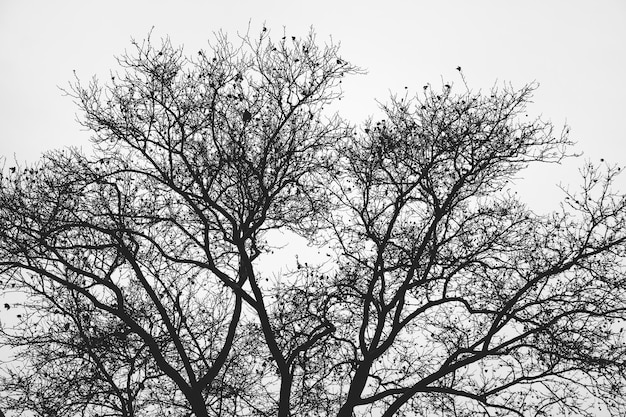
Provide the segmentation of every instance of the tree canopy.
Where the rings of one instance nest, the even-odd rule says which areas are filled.
[[[5,168],[0,184],[0,274],[2,291],[27,293],[15,325],[2,327],[0,343],[11,347],[17,361],[1,367],[0,408],[22,415],[57,416],[371,416],[595,415],[599,407],[621,416],[626,405],[626,340],[622,331],[626,318],[626,196],[614,189],[619,167],[584,163],[578,192],[565,189],[560,209],[544,215],[533,212],[504,186],[531,163],[559,163],[569,152],[568,130],[559,131],[549,122],[524,116],[536,85],[495,87],[486,93],[461,85],[426,86],[415,95],[393,96],[380,108],[384,118],[355,125],[328,111],[341,96],[341,79],[363,71],[342,57],[336,44],[318,44],[313,32],[303,38],[283,36],[273,40],[264,28],[258,36],[245,35],[233,42],[219,33],[209,48],[188,56],[166,39],[157,45],[148,37],[118,59],[119,69],[105,82],[75,80],[67,90],[81,111],[80,123],[92,133],[92,153],[71,149],[48,152],[34,165]],[[298,237],[320,250],[322,258],[275,259],[272,254]]]

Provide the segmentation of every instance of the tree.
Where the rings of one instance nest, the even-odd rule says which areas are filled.
[[[38,164],[5,174],[0,191],[0,268],[4,289],[29,292],[26,312],[16,329],[4,329],[2,340],[14,348],[22,367],[4,370],[2,408],[45,415],[130,416],[156,415],[203,416],[502,415],[594,414],[596,400],[617,416],[625,405],[626,343],[621,330],[626,319],[626,282],[623,277],[626,235],[626,197],[612,189],[620,168],[584,165],[580,193],[566,191],[561,210],[543,216],[532,212],[503,186],[533,161],[557,163],[567,156],[567,130],[557,135],[550,123],[522,118],[535,86],[494,88],[488,95],[446,85],[439,91],[428,88],[414,99],[393,97],[383,108],[384,120],[366,122],[361,131],[322,109],[341,97],[341,78],[361,71],[340,57],[336,45],[318,46],[312,33],[303,40],[286,36],[274,43],[264,29],[257,40],[245,35],[237,48],[220,34],[211,49],[187,58],[167,40],[155,47],[149,38],[119,60],[122,69],[106,85],[73,83],[69,92],[83,113],[81,124],[93,132],[93,156],[74,150],[48,152]],[[278,232],[301,236],[325,253],[326,262],[297,259],[296,266],[282,273],[261,265],[282,242]]]

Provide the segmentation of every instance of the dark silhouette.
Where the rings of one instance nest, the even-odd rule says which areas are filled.
[[[244,123],[248,123],[251,120],[252,116],[251,114],[248,110],[244,110],[243,115],[243,119]]]
[[[81,125],[93,132],[94,152],[89,156],[76,149],[48,152],[27,175],[20,167],[0,185],[0,275],[17,286],[1,290],[26,292],[23,317],[13,328],[0,328],[0,343],[12,349],[21,366],[0,365],[0,408],[19,415],[99,416],[375,416],[594,415],[593,400],[617,416],[626,406],[625,342],[626,286],[623,272],[626,249],[626,197],[614,190],[618,168],[584,164],[579,192],[564,188],[563,206],[546,215],[533,212],[507,187],[528,163],[557,163],[568,156],[568,131],[558,134],[549,122],[524,117],[535,86],[496,88],[486,93],[427,86],[414,98],[392,96],[381,108],[384,120],[369,120],[359,127],[325,112],[339,96],[342,77],[362,71],[343,59],[333,44],[317,45],[313,36],[276,44],[264,33],[236,44],[219,34],[210,52],[183,59],[183,52],[166,41],[155,47],[148,38],[118,60],[124,69],[109,85],[73,83],[67,91],[81,107]],[[274,253],[284,247],[290,254]]]

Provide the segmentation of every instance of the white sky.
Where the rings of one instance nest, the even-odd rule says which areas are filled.
[[[385,101],[390,92],[402,92],[405,85],[414,93],[424,84],[440,85],[442,80],[461,83],[455,67],[461,65],[470,87],[487,89],[497,82],[511,82],[518,87],[533,80],[540,83],[531,112],[544,115],[559,126],[566,122],[571,126],[571,137],[579,143],[575,149],[594,161],[604,158],[611,163],[625,163],[626,139],[622,124],[626,116],[626,4],[623,0],[569,1],[392,1],[204,1],[116,0],[90,1],[0,0],[0,155],[20,161],[33,161],[43,150],[70,145],[88,147],[88,133],[81,131],[75,120],[76,106],[56,88],[68,84],[74,69],[83,81],[98,73],[104,78],[116,65],[114,58],[130,46],[130,36],[141,40],[154,25],[156,37],[169,35],[174,44],[183,44],[190,54],[205,46],[213,31],[245,32],[251,20],[253,34],[265,23],[279,37],[285,25],[289,34],[304,35],[313,25],[321,42],[332,38],[341,42],[343,57],[368,70],[368,74],[345,81],[344,115],[357,123],[376,111],[375,99]],[[576,168],[584,161],[579,159],[562,168],[546,167],[529,171],[521,185],[523,195],[538,207],[557,194],[554,183],[575,181]]]
[[[559,126],[566,122],[571,126],[571,137],[579,143],[574,149],[595,162],[604,157],[611,163],[625,164],[626,78],[626,0],[567,1],[546,0],[507,1],[485,0],[463,1],[342,1],[338,0],[280,1],[210,1],[116,0],[100,1],[0,0],[0,154],[9,160],[34,161],[42,151],[69,145],[88,147],[88,133],[81,131],[75,120],[76,106],[57,89],[73,78],[73,69],[85,81],[97,72],[104,80],[109,69],[116,69],[114,57],[130,46],[130,36],[141,40],[154,25],[154,37],[169,35],[174,45],[183,44],[190,54],[205,46],[213,31],[222,29],[233,35],[246,31],[250,20],[255,34],[264,23],[279,38],[285,25],[288,34],[305,35],[313,25],[321,42],[331,37],[342,44],[342,57],[368,70],[369,74],[345,81],[344,115],[357,123],[376,111],[375,99],[385,101],[390,92],[420,91],[423,84],[440,85],[442,77],[448,82],[461,82],[455,68],[460,65],[472,89],[488,89],[496,82],[511,82],[518,87],[533,80],[541,83],[530,112],[541,113]],[[538,209],[547,208],[557,195],[554,183],[575,181],[576,168],[584,162],[579,158],[565,166],[531,170],[520,184],[520,192]]]

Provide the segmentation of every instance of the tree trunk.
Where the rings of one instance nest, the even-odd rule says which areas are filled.
[[[193,413],[195,417],[209,417],[208,412],[206,408],[206,406],[202,398],[198,401],[195,401],[191,404]]]
[[[337,417],[352,417],[353,410],[358,400],[360,400],[362,391],[366,384],[369,374],[369,370],[371,366],[371,361],[363,362],[359,365],[353,378],[350,384],[350,390],[349,388],[347,399],[338,412]]]
[[[281,385],[279,403],[278,417],[291,417],[290,408],[290,400],[292,379],[287,370],[281,381]]]

